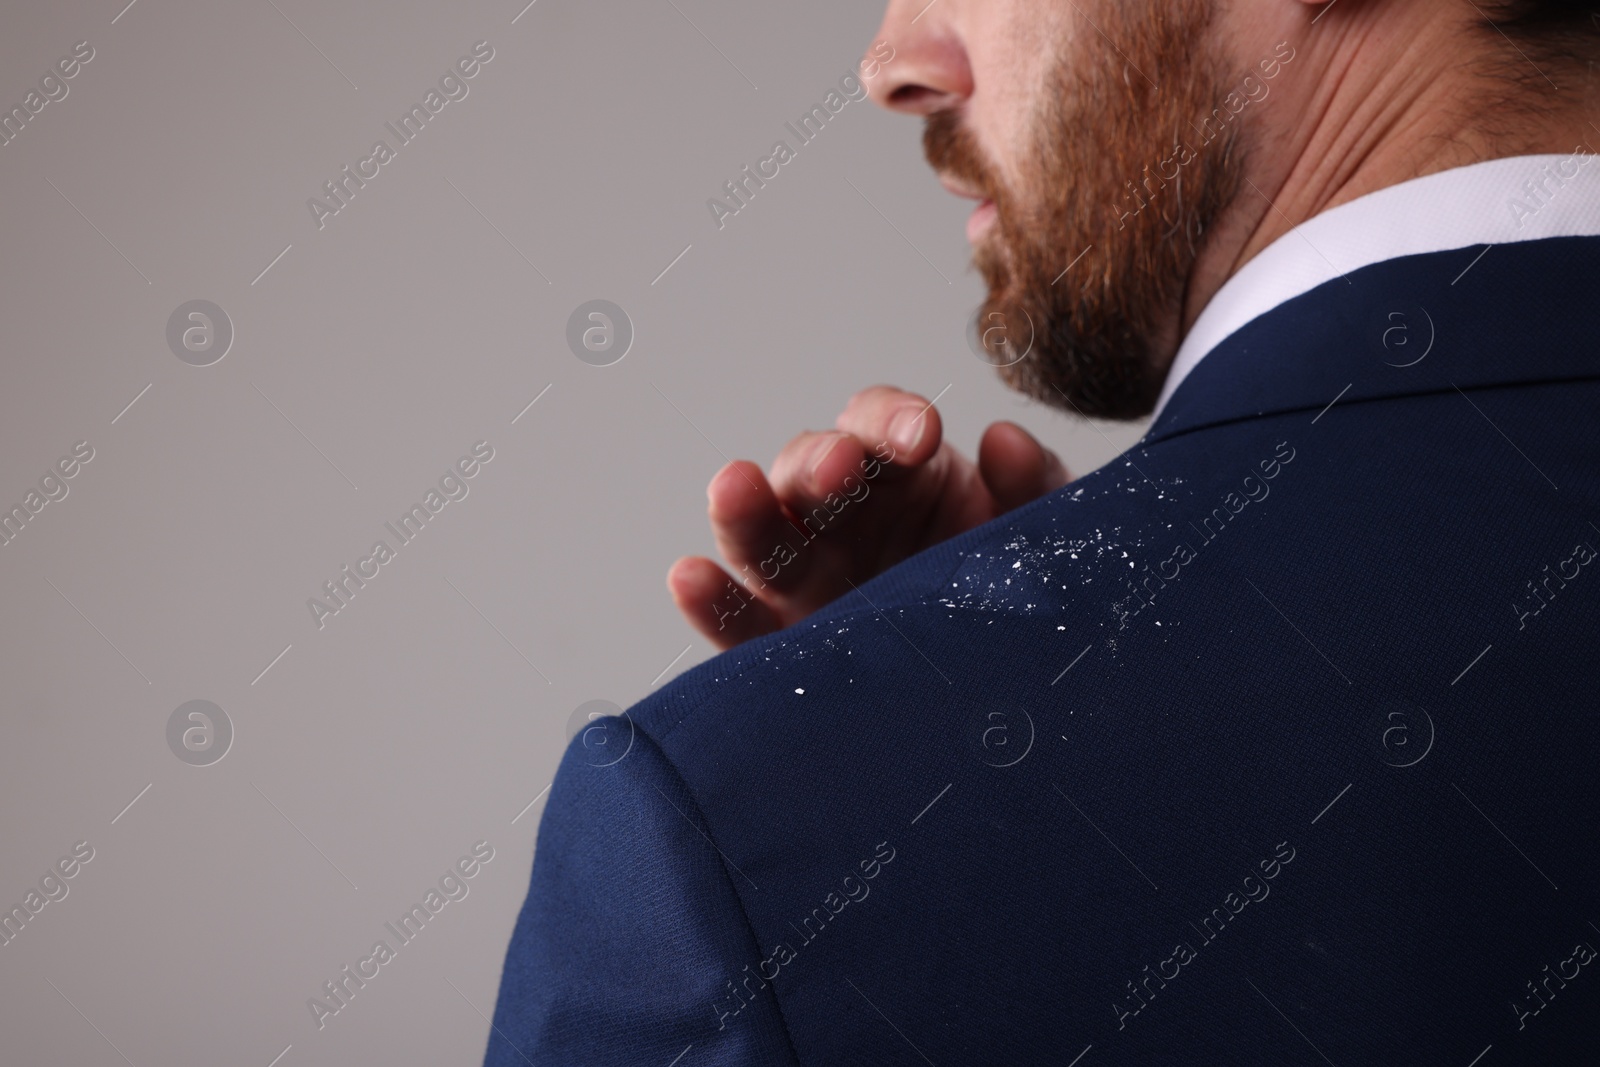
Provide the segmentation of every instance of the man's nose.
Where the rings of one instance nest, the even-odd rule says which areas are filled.
[[[921,116],[956,106],[971,96],[973,81],[968,56],[956,24],[963,0],[890,0],[882,25],[863,63],[879,65],[881,73],[869,82],[870,97],[881,106],[904,113]]]

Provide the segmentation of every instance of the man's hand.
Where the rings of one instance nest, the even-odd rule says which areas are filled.
[[[685,619],[720,649],[783,628],[914,553],[978,525],[1065,484],[1070,476],[1057,457],[1016,424],[1000,421],[989,426],[981,440],[976,465],[943,441],[940,415],[924,398],[887,386],[875,386],[854,395],[830,432],[803,432],[785,446],[767,475],[751,461],[734,461],[719,471],[708,485],[709,518],[718,549],[728,569],[705,557],[681,557],[668,572],[668,587]]]

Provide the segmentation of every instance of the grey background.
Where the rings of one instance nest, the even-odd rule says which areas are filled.
[[[37,1064],[473,1063],[481,1056],[506,943],[524,893],[542,801],[575,708],[593,698],[628,704],[712,652],[674,613],[662,577],[676,555],[710,551],[702,487],[726,456],[769,461],[793,432],[828,425],[852,391],[881,380],[936,396],[951,438],[969,452],[989,420],[1019,418],[1084,473],[1132,442],[1142,429],[1076,424],[1013,396],[967,348],[964,331],[981,294],[962,229],[966,206],[942,192],[920,157],[920,123],[853,102],[720,232],[705,200],[760,157],[857,62],[882,16],[879,3],[662,0],[465,3],[102,0],[7,7],[0,16],[0,103],[11,108],[81,39],[96,55],[0,155],[0,312],[6,347],[0,389],[0,503],[8,508],[81,439],[96,455],[0,554],[4,743],[0,743],[0,905],[9,910],[80,839],[96,855],[0,954],[0,1025],[6,1062]],[[305,1004],[481,838],[496,858],[320,1032]],[[372,545],[477,440],[496,452],[470,486],[319,632],[305,602]],[[496,51],[470,86],[319,232],[305,201],[356,160],[479,39]],[[636,328],[628,357],[603,369],[578,361],[563,342],[569,312],[595,297],[617,302]],[[164,341],[168,314],[194,298],[215,301],[233,320],[232,351],[208,368],[180,362]],[[166,745],[168,716],[188,700],[213,700],[233,722],[232,750],[208,767],[181,762]]]

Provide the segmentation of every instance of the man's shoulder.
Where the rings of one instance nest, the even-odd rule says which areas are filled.
[[[895,636],[895,625],[914,615],[931,614],[951,619],[962,612],[1028,610],[1003,582],[987,596],[972,596],[972,588],[989,567],[998,565],[1009,545],[1043,543],[1090,490],[1108,479],[1109,469],[1098,471],[1032,503],[911,556],[788,627],[744,642],[697,664],[630,708],[627,713],[658,737],[666,736],[690,715],[743,704],[749,691],[762,686],[762,678],[801,671],[814,679],[832,673],[853,674],[849,658],[860,644],[871,645],[879,656],[916,656],[914,649],[903,642],[897,650],[888,639]]]
[[[682,782],[698,846],[722,860],[760,954],[750,970],[771,981],[801,1060],[844,1062],[864,1048],[890,1062],[900,1041],[843,981],[876,973],[860,990],[940,1062],[1027,1061],[1079,1042],[1121,1051],[1120,1062],[1157,1062],[1180,1047],[1206,1062],[1276,1062],[1278,1034],[1229,1014],[1259,987],[1331,995],[1359,976],[1367,1022],[1356,1029],[1321,1021],[1316,1036],[1360,1061],[1437,1062],[1443,1053],[1405,1026],[1415,1016],[1448,1019],[1464,1062],[1487,1041],[1485,1019],[1505,1015],[1505,976],[1537,971],[1525,946],[1563,943],[1582,916],[1526,907],[1546,883],[1495,835],[1503,825],[1556,885],[1600,877],[1570,828],[1540,812],[1593,809],[1600,721],[1572,712],[1593,706],[1592,657],[1600,606],[1585,584],[1600,538],[1583,516],[1599,496],[1600,447],[1582,431],[1600,384],[1551,384],[1365,400],[1214,425],[1140,446],[1079,482],[888,573],[807,621],[691,670],[630,712]],[[1370,932],[1406,915],[1405,950]],[[1455,959],[1462,927],[1480,931],[1471,961]],[[742,1002],[731,995],[714,1010],[738,1019]],[[1424,882],[1437,906],[1415,908]]]
[[[1592,431],[1600,380],[1562,346],[1580,331],[1537,321],[1513,348],[1498,303],[1428,358],[1399,369],[1336,325],[1289,310],[1242,332],[1197,369],[1149,440],[1071,486],[907,561],[795,626],[706,661],[629,710],[640,741],[622,766],[550,795],[528,943],[560,943],[588,898],[626,884],[616,910],[649,918],[689,900],[682,929],[712,930],[722,948],[631,954],[693,994],[677,1046],[780,1028],[802,1062],[911,1062],[906,1036],[933,1062],[1033,1062],[1088,1046],[1118,1062],[1280,1062],[1285,1038],[1265,998],[1334,1061],[1466,1063],[1492,1040],[1546,1063],[1593,1037],[1587,1016],[1520,995],[1520,984],[1588,929],[1566,886],[1600,882],[1600,866],[1580,827],[1549,812],[1600,810],[1592,661],[1600,615],[1593,561],[1600,559],[1600,441]],[[1467,277],[1514,284],[1535,250],[1505,248]],[[578,848],[634,878],[565,875]],[[1306,363],[1305,382],[1263,393],[1288,351]],[[697,984],[672,963],[714,957]]]
[[[701,663],[629,709],[628,716],[679,761],[715,757],[674,740],[687,726],[689,735],[726,729],[784,735],[796,717],[854,716],[902,699],[907,676],[969,694],[998,678],[1048,684],[1080,653],[1098,647],[1115,658],[1132,627],[1162,635],[1157,611],[1137,619],[1152,602],[1138,585],[1184,541],[1203,545],[1206,531],[1188,525],[1210,519],[1214,538],[1216,507],[1237,527],[1261,525],[1266,507],[1241,515],[1250,502],[1261,503],[1277,488],[1292,481],[1298,452],[1284,427],[1263,423],[1213,432],[1205,439],[1140,445],[1055,492],[910,558],[785,630],[751,640]],[[1214,462],[1218,448],[1232,454],[1227,462]],[[1183,664],[1169,661],[1165,669],[1183,671]]]

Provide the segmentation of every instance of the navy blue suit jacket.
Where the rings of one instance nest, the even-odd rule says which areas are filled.
[[[704,662],[569,749],[547,802],[528,896],[508,953],[486,1063],[509,1065],[988,1064],[1502,1065],[1589,1062],[1600,1042],[1600,729],[1596,640],[1600,635],[1600,238],[1558,238],[1496,247],[1455,285],[1480,246],[1382,262],[1316,288],[1242,327],[1197,365],[1139,445],[1109,465],[1032,504],[910,559],[799,624]]]

